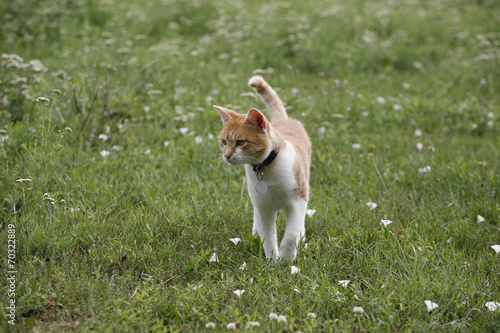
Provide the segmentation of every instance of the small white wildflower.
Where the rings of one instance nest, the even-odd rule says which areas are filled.
[[[474,130],[478,128],[478,125],[475,123],[474,122],[471,126],[472,129]]]
[[[239,268],[241,270],[245,270],[246,269],[246,265],[247,265],[245,261]]]
[[[306,316],[309,318],[312,318],[313,319],[317,317],[317,315],[315,313],[311,312],[309,312],[309,314],[308,312]]]
[[[488,308],[489,311],[496,311],[499,307],[500,309],[500,303],[498,302],[492,301],[494,302],[488,302],[484,305]]]
[[[393,106],[393,110],[398,111],[402,110],[402,106],[399,104],[394,104]]]
[[[218,262],[218,257],[216,253],[212,253],[214,254],[210,257],[209,262]]]
[[[145,155],[149,155],[150,153],[150,149],[146,149],[144,153]]]
[[[277,319],[277,320],[279,323],[282,322],[287,322],[287,319],[285,315],[279,315]]]
[[[208,329],[212,329],[216,327],[216,324],[214,322],[210,322],[208,323],[204,326]]]
[[[30,65],[32,70],[36,72],[46,72],[47,70],[47,68],[43,65],[41,61],[37,59],[29,61],[29,65]]]
[[[403,83],[403,88],[405,89],[409,89],[410,88],[410,84],[406,82]]]
[[[424,301],[428,311],[429,312],[439,307],[440,306],[436,303],[430,301],[430,300],[426,300]]]
[[[179,127],[179,132],[182,134],[186,134],[189,130],[189,128],[185,127],[181,127],[180,129]]]
[[[230,323],[227,325],[227,329],[230,330],[235,330],[236,328],[236,323]]]
[[[360,149],[361,148],[361,144],[357,143],[353,143],[355,144],[352,144],[352,149]]]
[[[431,167],[430,166],[426,166],[422,168],[417,169],[419,170],[417,171],[422,174],[427,173],[431,171]]]
[[[271,313],[270,312],[269,317],[271,320],[276,320],[278,319],[278,315],[275,313]]]
[[[241,241],[241,239],[237,237],[235,238],[230,238],[229,240],[236,245]]]
[[[485,218],[483,216],[479,215],[477,215],[477,222],[480,223],[484,222],[485,220]]]
[[[208,133],[208,134],[207,136],[209,140],[213,140],[215,137],[212,133]]]
[[[26,182],[32,182],[32,179],[25,179],[19,178],[15,180],[17,181],[15,182],[21,182],[19,183]]]
[[[315,214],[316,210],[307,209],[306,211],[306,215],[310,217],[311,217]]]
[[[196,136],[195,139],[195,143],[197,144],[201,144],[203,142],[203,138],[200,136]]]
[[[110,152],[106,150],[102,150],[100,153],[101,156],[105,158],[109,156],[110,154]]]
[[[371,210],[375,209],[378,205],[376,203],[372,202],[367,202],[366,204],[370,209]]]
[[[0,136],[0,141],[2,144],[8,140],[9,139],[9,135],[3,135],[5,136]]]
[[[260,327],[260,323],[256,321],[255,322],[251,321],[250,320],[247,324],[246,328],[248,329],[249,328],[256,327]]]
[[[423,148],[423,144],[422,143],[418,143],[417,142],[416,147],[418,150],[422,150]]]
[[[163,144],[164,147],[168,147],[170,144],[170,142],[168,141],[164,141]]]
[[[103,140],[103,142],[107,141],[109,137],[107,137],[109,136],[105,134],[101,134],[97,137],[102,140]]]
[[[353,296],[354,299],[359,300],[359,298],[355,293]]]
[[[121,146],[115,145],[113,145],[112,148],[113,150],[117,151],[121,150]]]
[[[143,108],[145,112],[149,112],[150,111],[150,107],[148,106],[144,106],[144,108]]]
[[[364,117],[368,117],[369,116],[369,112],[365,111],[362,113],[363,118]]]
[[[326,128],[324,127],[319,127],[318,129],[318,133],[323,134],[326,132]]]
[[[381,224],[385,227],[386,227],[393,222],[389,220],[381,220],[381,221],[380,225]]]
[[[491,120],[487,122],[487,126],[491,128],[494,126],[494,122],[495,121]]]
[[[244,290],[238,290],[240,289],[233,291],[233,293],[235,293],[238,297],[242,297],[240,296],[246,291]]]
[[[488,112],[487,114],[487,118],[492,119],[494,119],[495,116],[493,112]]]
[[[354,313],[358,313],[360,314],[364,313],[364,309],[361,307],[354,307],[353,310]]]
[[[485,85],[487,82],[488,81],[484,78],[482,78],[481,77],[480,82],[481,85]]]
[[[386,101],[384,97],[379,96],[379,97],[376,98],[376,101],[380,104],[384,104]]]
[[[414,135],[417,137],[422,137],[422,131],[420,129],[416,129],[414,132]]]
[[[40,102],[49,103],[50,101],[51,100],[45,97],[39,97],[35,100],[38,102]]]
[[[347,288],[347,287],[350,282],[350,280],[339,280],[338,282],[342,287]]]
[[[300,269],[299,268],[295,266],[291,266],[291,272],[292,276],[294,274],[296,274],[300,272]]]
[[[304,243],[304,249],[307,249],[309,245],[309,243]]]
[[[493,248],[496,253],[499,253],[500,251],[500,245],[492,245],[491,248]]]

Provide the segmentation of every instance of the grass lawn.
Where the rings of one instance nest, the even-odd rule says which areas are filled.
[[[500,254],[491,246],[500,245],[500,8],[497,0],[251,1],[12,0],[0,2],[0,173],[1,307],[0,330],[16,332],[189,332],[243,330],[266,332],[500,332],[500,307],[493,311],[500,298]],[[246,83],[252,74],[260,74],[278,91],[290,114],[303,122],[313,142],[310,213],[306,221],[306,237],[292,266],[266,260],[259,239],[251,235],[253,208],[246,190],[243,168],[233,168],[223,164],[216,137],[222,125],[213,103],[241,112],[264,106]],[[282,236],[285,219],[280,215],[277,228]]]

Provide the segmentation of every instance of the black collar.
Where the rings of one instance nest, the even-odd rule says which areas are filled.
[[[253,166],[253,170],[256,172],[262,172],[263,169],[267,166],[271,164],[277,156],[278,154],[278,147],[275,148],[275,149],[271,151],[271,152],[265,160],[259,164],[254,164]]]

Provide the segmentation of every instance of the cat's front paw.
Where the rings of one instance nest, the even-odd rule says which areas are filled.
[[[297,254],[297,250],[294,248],[293,250],[285,251],[282,249],[279,250],[279,260],[280,260],[285,264],[291,263],[291,262],[295,261]]]

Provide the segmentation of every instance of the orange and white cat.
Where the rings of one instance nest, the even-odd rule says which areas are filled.
[[[305,237],[305,219],[309,196],[309,181],[311,154],[311,142],[304,127],[300,121],[289,118],[282,102],[277,94],[261,76],[253,76],[249,81],[249,86],[253,87],[265,104],[270,114],[271,122],[258,110],[250,109],[247,114],[240,114],[219,106],[214,106],[220,115],[224,125],[219,137],[224,161],[231,165],[245,165],[248,190],[254,207],[253,234],[262,237],[266,258],[296,260],[298,243]],[[279,248],[277,241],[276,221],[278,212],[284,210],[287,218],[285,233]]]

